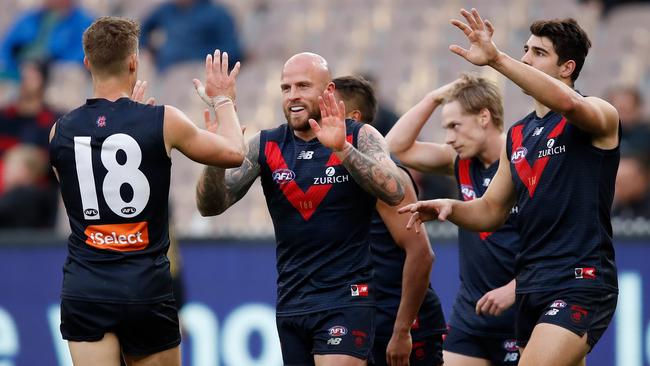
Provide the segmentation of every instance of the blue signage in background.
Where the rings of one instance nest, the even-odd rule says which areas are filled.
[[[244,366],[248,365],[277,366],[282,365],[280,347],[275,326],[274,306],[275,298],[275,247],[267,242],[251,243],[200,243],[186,242],[181,245],[184,273],[188,302],[181,312],[183,335],[183,353],[184,365],[197,366]],[[65,245],[50,245],[22,247],[2,246],[0,250],[0,366],[24,366],[43,365],[64,366],[71,365],[66,343],[61,340],[59,329],[59,296],[62,274],[62,265],[66,255]],[[589,366],[649,366],[650,362],[650,269],[647,262],[650,257],[650,241],[620,242],[616,245],[619,270],[620,297],[614,321],[588,358]],[[458,284],[458,261],[456,245],[439,245],[433,240],[437,258],[432,275],[432,284],[440,296],[445,312],[449,314]]]

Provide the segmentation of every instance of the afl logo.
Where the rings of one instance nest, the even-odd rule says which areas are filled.
[[[98,210],[91,208],[84,210],[84,214],[87,216],[92,217],[97,215],[98,214]]]
[[[527,154],[527,150],[525,147],[521,146],[514,151],[511,156],[511,163],[516,164],[520,162],[525,158]]]
[[[513,340],[506,340],[503,344],[504,349],[509,352],[514,352],[518,351],[518,346],[517,348],[516,340],[512,339]]]
[[[279,170],[275,170],[272,174],[272,178],[276,183],[281,184],[287,183],[295,179],[295,174],[292,170],[286,169],[277,169]]]
[[[136,208],[128,206],[122,208],[121,211],[124,214],[133,214],[137,211]]]
[[[346,328],[343,326],[338,325],[330,328],[329,329],[329,335],[333,337],[338,337],[343,336],[347,334],[347,328]]]
[[[465,201],[469,201],[475,199],[476,199],[476,194],[472,186],[466,185],[461,185],[461,192],[463,197]]]

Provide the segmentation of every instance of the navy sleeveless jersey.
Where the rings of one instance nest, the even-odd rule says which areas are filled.
[[[378,212],[374,210],[370,229],[371,241],[371,252],[374,271],[375,298],[377,307],[375,320],[376,328],[375,338],[381,340],[388,341],[392,334],[394,325],[401,300],[403,271],[406,257],[405,251],[396,244]],[[446,325],[439,298],[430,284],[411,330],[411,334],[414,340],[421,340],[433,334],[441,334],[446,332]],[[409,174],[413,186],[417,191],[417,187]]]
[[[50,147],[50,159],[59,176],[63,200],[68,214],[71,230],[68,242],[68,256],[64,266],[62,298],[106,302],[133,303],[150,303],[172,298],[171,279],[166,253],[169,245],[168,226],[168,198],[171,161],[166,152],[163,135],[164,107],[139,104],[127,98],[121,98],[113,102],[103,99],[89,99],[86,104],[59,119]]]
[[[508,134],[507,152],[519,210],[518,228],[522,239],[522,248],[516,262],[517,282],[517,292],[522,293],[544,291],[576,287],[599,287],[617,291],[617,279],[610,216],[616,174],[620,157],[619,149],[603,150],[593,146],[590,135],[571,124],[560,114],[551,111],[541,119],[533,112],[511,127]]]
[[[458,328],[469,334],[492,337],[511,336],[514,331],[515,311],[513,306],[498,317],[487,315],[477,316],[475,310],[476,303],[485,293],[507,284],[515,277],[515,258],[520,246],[520,239],[516,229],[517,211],[515,207],[504,225],[498,230],[494,232],[483,232],[479,233],[459,228],[459,264],[460,286],[449,323],[453,327]],[[461,200],[468,201],[483,196],[498,169],[499,160],[486,168],[478,158],[468,159],[455,159],[455,174]]]
[[[320,144],[319,140],[303,141],[296,137],[287,124],[261,132],[259,160],[261,171],[261,182],[275,230],[278,279],[277,315],[295,315],[342,307],[373,305],[372,271],[369,246],[369,230],[371,214],[376,201],[374,197],[364,191],[355,181],[333,152]],[[355,146],[359,129],[364,125],[347,119],[347,140]]]

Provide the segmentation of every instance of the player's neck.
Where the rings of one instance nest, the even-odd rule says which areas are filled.
[[[93,98],[101,98],[113,101],[123,97],[129,97],[131,93],[131,84],[128,78],[115,78],[97,79],[93,78]]]
[[[539,118],[543,118],[550,110],[548,107],[540,103],[539,101],[535,100],[535,112],[537,117]]]
[[[315,133],[310,129],[306,130],[308,131],[301,131],[295,130],[293,131],[295,136],[304,141],[310,141],[316,137]]]
[[[501,152],[501,148],[505,141],[505,135],[499,134],[495,131],[495,135],[487,138],[487,141],[490,141],[483,150],[479,153],[477,157],[486,169],[499,160]],[[500,143],[497,144],[492,142],[497,141],[497,138]]]

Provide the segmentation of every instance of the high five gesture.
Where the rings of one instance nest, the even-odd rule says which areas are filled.
[[[319,99],[319,105],[321,112],[321,122],[320,126],[316,120],[310,118],[309,123],[316,136],[321,144],[337,152],[345,149],[347,145],[352,146],[346,143],[345,106],[343,101],[335,102],[334,94],[326,90]]]
[[[477,10],[473,8],[470,13],[466,9],[461,9],[461,15],[467,20],[468,25],[456,19],[452,19],[450,23],[462,30],[470,42],[470,49],[465,49],[457,45],[452,45],[448,48],[453,52],[464,58],[468,61],[478,66],[488,65],[492,62],[496,61],[499,55],[499,51],[492,40],[492,36],[494,33],[494,28],[489,20],[483,20]]]

